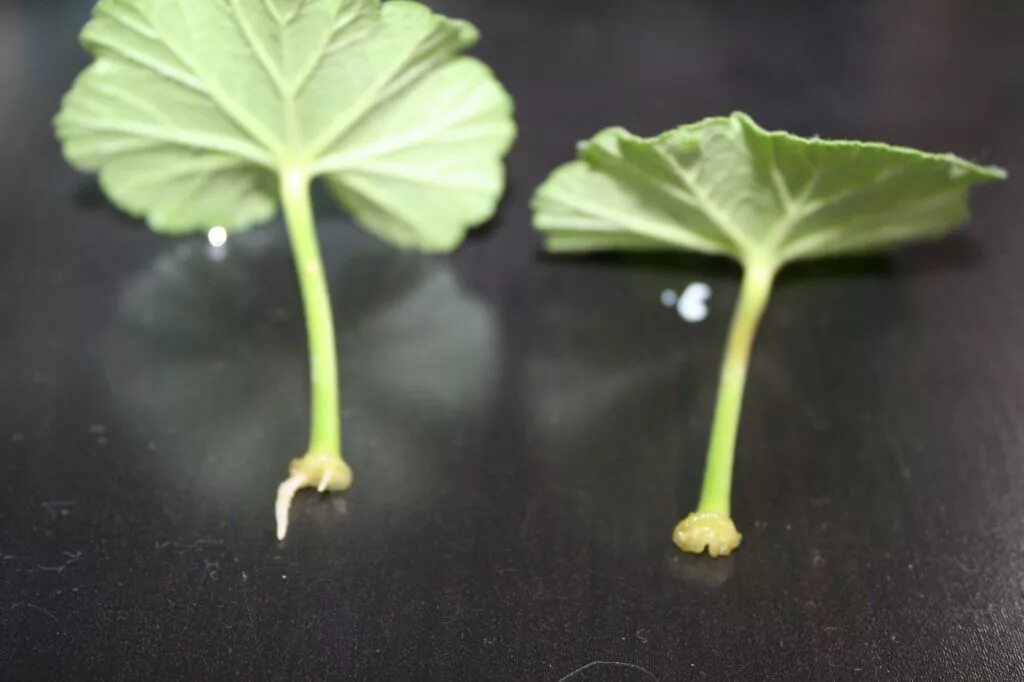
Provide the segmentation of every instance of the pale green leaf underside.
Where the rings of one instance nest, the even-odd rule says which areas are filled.
[[[368,0],[100,0],[81,38],[96,59],[68,93],[55,124],[69,161],[82,170],[98,172],[104,190],[116,204],[164,232],[186,232],[219,224],[238,229],[268,220],[278,210],[277,177],[283,170],[299,168],[326,179],[334,194],[365,228],[400,246],[447,251],[461,242],[467,230],[489,218],[504,188],[503,158],[515,135],[511,100],[486,66],[460,54],[477,40],[477,31],[466,22],[444,18],[413,2]]]
[[[580,146],[580,159],[559,167],[538,190],[533,201],[535,224],[545,235],[547,250],[567,252],[682,249],[730,256],[746,264],[753,259],[775,264],[829,255],[885,249],[909,241],[940,236],[966,220],[968,192],[973,185],[1006,177],[1002,169],[978,166],[948,154],[933,154],[881,144],[804,139],[785,133],[764,131],[743,113],[708,119],[647,139],[639,138],[620,128],[608,128]]]

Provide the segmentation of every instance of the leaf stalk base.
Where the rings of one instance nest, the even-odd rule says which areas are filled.
[[[691,513],[678,524],[673,533],[673,541],[682,551],[699,554],[705,551],[713,558],[729,555],[738,548],[742,539],[729,515],[706,511],[697,511]]]
[[[353,477],[350,467],[337,455],[312,452],[292,461],[289,471],[289,477],[279,485],[275,505],[275,511],[278,541],[283,540],[287,534],[291,504],[297,492],[305,488],[315,488],[321,493],[346,490],[351,486]]]

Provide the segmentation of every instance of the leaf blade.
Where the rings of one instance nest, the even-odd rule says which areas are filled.
[[[328,176],[328,184],[367,229],[401,246],[440,250],[455,248],[469,228],[492,215],[505,184],[502,160],[515,134],[510,97],[490,71],[460,53],[479,38],[471,24],[437,15],[415,1],[395,0],[382,6],[379,0],[204,0],[100,0],[82,34],[82,43],[95,57],[65,98],[54,124],[68,160],[79,169],[100,174],[101,186],[115,204],[164,232],[203,230],[216,223],[235,229],[266,221],[276,213],[277,195],[267,178],[293,167]],[[432,126],[411,114],[417,107],[441,118]],[[454,159],[439,174],[437,158]],[[213,189],[226,193],[218,201]]]
[[[431,251],[450,251],[463,239],[469,226],[482,223],[492,216],[505,183],[504,165],[500,162],[515,136],[511,99],[497,88],[488,68],[478,61],[465,58],[439,69],[398,101],[389,102],[349,132],[336,155],[324,160],[319,168],[326,175],[329,186],[339,200],[368,229],[393,244]],[[455,110],[448,103],[454,98],[465,103]]]
[[[638,138],[621,129],[608,129],[581,145],[580,160],[559,167],[536,192],[533,204],[536,227],[549,236],[548,249],[580,251],[625,248],[655,248],[649,241],[635,242],[638,234],[664,247],[727,255],[745,263],[755,259],[780,266],[794,260],[889,248],[910,241],[940,236],[968,218],[967,202],[971,186],[1007,177],[1002,169],[973,164],[950,154],[934,154],[882,144],[823,140],[764,130],[743,113],[716,117],[676,128],[653,138]],[[575,205],[565,199],[568,173],[575,177]]]

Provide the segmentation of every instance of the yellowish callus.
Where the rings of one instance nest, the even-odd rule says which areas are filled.
[[[706,550],[711,557],[727,556],[740,545],[742,537],[729,516],[713,512],[698,512],[691,513],[678,524],[673,533],[673,541],[683,551],[700,554]]]

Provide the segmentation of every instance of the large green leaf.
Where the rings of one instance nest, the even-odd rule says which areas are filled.
[[[478,32],[466,22],[444,18],[413,2],[368,0],[101,0],[83,34],[83,44],[96,58],[67,96],[56,123],[68,159],[79,169],[99,172],[103,189],[116,204],[163,232],[185,232],[219,224],[238,229],[268,220],[277,211],[278,174],[294,169],[325,177],[334,194],[366,228],[397,245],[434,250],[454,249],[469,228],[489,218],[505,186],[502,159],[515,135],[511,100],[486,66],[460,53],[476,41]]]
[[[835,254],[883,249],[911,240],[940,236],[967,218],[967,194],[972,185],[1006,177],[1002,169],[978,166],[949,154],[937,155],[883,144],[805,139],[782,132],[765,132],[742,112],[683,126],[647,140],[619,128],[608,128],[580,146],[580,159],[560,167],[539,189],[534,200],[535,224],[545,235],[548,250],[565,252],[628,249],[683,249],[731,256],[745,263],[754,259],[777,266],[791,261]]]

